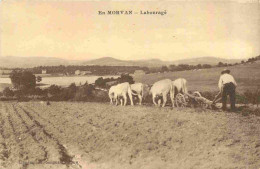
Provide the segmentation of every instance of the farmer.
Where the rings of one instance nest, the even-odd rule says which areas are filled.
[[[230,76],[230,70],[226,69],[224,69],[221,73],[221,75],[219,81],[218,86],[220,90],[219,94],[217,95],[213,101],[213,105],[221,94],[222,96],[222,109],[225,110],[226,110],[227,95],[229,95],[230,99],[231,106],[231,110],[235,111],[235,91],[237,84],[235,80],[231,74]]]

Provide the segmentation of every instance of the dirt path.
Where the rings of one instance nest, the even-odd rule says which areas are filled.
[[[162,108],[142,106],[135,106],[117,107],[106,104],[90,103],[52,102],[50,106],[40,102],[26,102],[22,103],[10,102],[0,102],[0,164],[5,168],[89,168],[93,169],[98,168],[143,168],[147,169],[170,168],[197,169],[206,168],[239,168],[260,169],[260,117],[251,115],[247,116],[243,116],[235,113],[219,112],[200,109],[191,109],[187,108],[181,109]],[[19,161],[35,162],[37,164],[31,164],[25,163],[22,165]],[[49,162],[55,162],[61,164],[46,164]]]

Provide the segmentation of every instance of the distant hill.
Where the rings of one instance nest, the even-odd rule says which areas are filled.
[[[190,59],[186,59],[174,61],[163,61],[159,59],[136,60],[124,60],[116,59],[112,57],[105,57],[97,59],[89,60],[90,61],[80,60],[82,61],[74,60],[68,60],[59,58],[49,57],[24,57],[9,56],[5,57],[0,57],[0,67],[11,68],[27,68],[39,66],[47,66],[70,65],[93,65],[120,66],[136,66],[155,67],[159,67],[165,65],[176,64],[174,65],[183,64],[191,64],[189,65],[206,64],[215,65],[219,63],[219,62],[228,63],[234,63],[239,62],[242,60],[234,59],[230,59],[232,60],[213,57],[203,57]]]
[[[110,57],[104,57],[102,58],[96,59],[84,62],[83,61],[83,65],[98,65],[115,66],[148,66],[146,67],[159,66],[166,65],[166,63],[165,62],[158,59],[142,60],[121,60]]]
[[[206,64],[215,65],[221,62],[230,64],[231,63],[237,63],[241,62],[241,59],[225,59],[214,57],[202,57],[198,58],[186,59],[174,61],[163,61],[159,59],[138,60],[121,60],[110,57],[103,57],[105,58],[101,58],[89,61],[84,62],[83,65],[99,65],[118,66],[138,66],[157,67],[167,65],[176,64],[174,65],[183,64],[195,65],[200,64]]]
[[[105,57],[101,58],[88,61],[85,61],[81,64],[86,65],[99,65],[114,66],[127,66],[132,63],[130,63],[127,61],[125,61],[117,59],[110,57]]]
[[[240,63],[242,59],[226,59],[215,57],[198,57],[200,58],[185,59],[174,61],[173,63],[177,65],[180,64],[187,64],[191,65],[204,64],[216,65],[217,64],[220,62],[231,64],[232,63]]]

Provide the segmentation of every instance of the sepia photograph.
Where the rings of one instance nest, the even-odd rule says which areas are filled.
[[[165,1],[153,0],[143,1],[127,0],[107,1],[85,0],[0,0],[0,169],[260,169],[260,0],[171,0]]]

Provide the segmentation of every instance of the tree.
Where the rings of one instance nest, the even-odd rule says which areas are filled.
[[[167,66],[162,66],[161,70],[162,72],[166,72],[169,71]]]
[[[204,64],[203,63],[202,68],[211,68],[212,66],[208,64]]]
[[[198,68],[196,69],[201,69],[202,67],[201,63],[200,65],[199,63],[196,67]]]
[[[34,89],[36,85],[36,79],[35,75],[32,74],[32,72],[26,71],[22,71],[16,72],[18,71],[14,71],[10,74],[9,78],[10,77],[13,87],[17,89],[25,90],[30,89]]]
[[[14,88],[18,89],[20,86],[20,84],[21,72],[14,71],[10,74],[9,78],[10,76],[11,82]]]
[[[169,67],[170,71],[175,71],[176,69],[176,65],[170,65]]]
[[[220,62],[218,63],[218,67],[223,67],[224,65],[224,63]]]
[[[190,65],[186,64],[181,64],[179,65],[178,66],[178,70],[182,71],[185,70],[189,70],[190,69]]]

